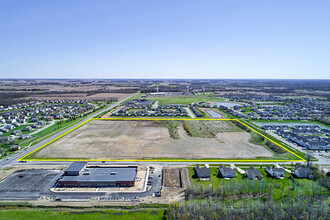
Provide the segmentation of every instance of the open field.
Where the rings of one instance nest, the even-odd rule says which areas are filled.
[[[170,96],[150,97],[146,97],[147,100],[154,101],[159,101],[159,105],[174,104],[181,104],[188,105],[194,103],[201,102],[218,101],[222,101],[225,99],[221,98],[217,98],[217,96],[216,95],[212,96],[200,95],[193,96],[179,95],[172,95],[174,96]],[[145,94],[140,94],[133,98],[140,98]]]
[[[202,125],[206,127],[209,122],[212,127],[212,136],[210,137],[201,133],[189,136],[180,122],[177,129],[180,138],[176,139],[171,137],[167,126],[162,123],[151,121],[113,121],[93,120],[64,136],[36,153],[34,157],[49,158],[74,158],[97,159],[140,159],[163,158],[204,159],[202,158],[243,158],[272,157],[273,153],[265,148],[249,142],[250,134],[242,131],[237,131],[227,132],[231,129],[229,122],[219,121],[209,121]],[[195,126],[191,130],[197,130],[200,128]]]
[[[39,94],[41,95],[36,94],[32,97],[29,98],[33,98],[37,100],[59,99],[70,99],[89,100],[97,101],[102,100],[107,100],[111,98],[116,98],[119,100],[121,100],[133,94],[129,93],[98,93],[90,95],[87,93],[67,93],[57,94],[53,93],[55,94]]]
[[[105,209],[77,209],[61,208],[63,209],[55,208],[49,208],[45,209],[41,208],[19,208],[21,209],[13,208],[7,208],[0,211],[0,219],[10,219],[14,220],[19,219],[36,219],[34,220],[43,219],[77,219],[81,220],[86,219],[123,219],[127,220],[132,219],[132,220],[139,219],[145,219],[143,220],[152,219],[162,219],[164,215],[164,209],[135,209],[129,210],[111,209],[113,210]]]

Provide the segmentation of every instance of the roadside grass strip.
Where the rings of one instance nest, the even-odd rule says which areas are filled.
[[[256,130],[241,121],[237,119],[216,119],[210,118],[202,119],[182,118],[184,119],[170,118],[92,118],[88,120],[68,131],[61,135],[38,148],[17,160],[20,161],[102,161],[135,162],[144,162],[148,161],[153,162],[302,162],[306,161],[305,159],[290,150],[278,143],[272,140]],[[240,123],[258,134],[268,140],[285,150],[296,158],[283,160],[284,159],[221,159],[176,159],[166,158],[144,159],[88,159],[66,158],[28,158],[38,151],[73,131],[87,123],[92,120],[99,120],[122,121],[185,121],[220,121],[218,120],[236,121]]]

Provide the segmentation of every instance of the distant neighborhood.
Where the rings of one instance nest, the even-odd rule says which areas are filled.
[[[46,100],[42,102],[40,101],[36,102],[34,101],[27,103],[23,103],[12,105],[0,106],[0,144],[3,144],[1,149],[2,155],[6,150],[5,145],[9,151],[19,150],[20,148],[19,144],[26,140],[31,138],[36,134],[56,124],[72,120],[90,113],[100,107],[87,101],[75,100]]]

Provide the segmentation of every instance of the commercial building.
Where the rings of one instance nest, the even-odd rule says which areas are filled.
[[[87,163],[85,162],[75,162],[73,163],[65,170],[64,175],[67,176],[76,176],[81,174],[85,169],[87,165]]]
[[[69,176],[65,175],[57,182],[59,187],[130,187],[135,185],[135,180],[137,173],[137,166],[131,166],[129,167],[104,167],[86,168],[83,172],[78,175],[72,176],[74,175]]]

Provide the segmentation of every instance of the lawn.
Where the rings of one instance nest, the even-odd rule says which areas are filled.
[[[187,127],[186,129],[189,129],[189,133],[190,133],[192,137],[193,137],[214,138],[218,132],[243,132],[245,131],[241,129],[229,121],[184,121]]]
[[[5,220],[9,219],[14,220],[26,219],[43,220],[48,218],[51,219],[65,220],[68,219],[84,220],[91,219],[112,219],[116,220],[123,219],[127,220],[132,219],[139,219],[143,220],[154,219],[163,219],[165,210],[163,209],[152,210],[148,209],[142,210],[119,210],[97,209],[90,210],[72,209],[62,209],[58,208],[56,209],[50,208],[52,209],[27,208],[22,209],[5,209],[0,211],[0,220]]]
[[[4,133],[3,132],[3,136],[10,136],[12,132],[12,131],[17,130],[21,130],[22,132],[22,134],[27,134],[32,132],[28,132],[22,131],[22,129],[28,126],[31,126],[31,124],[23,124],[25,125],[21,125],[11,130],[8,131],[10,132]]]
[[[274,179],[268,176],[265,170],[267,165],[259,165],[261,164],[253,166],[261,171],[263,176],[263,180],[256,181],[257,186],[263,182],[267,184],[267,185],[271,184],[271,188],[273,192],[273,199],[280,199],[287,195],[290,190],[295,185],[295,181],[299,185],[309,186],[306,188],[314,188],[318,184],[316,181],[305,179],[298,179],[292,178],[291,174],[286,172],[285,179]],[[231,186],[236,186],[250,183],[256,180],[250,180],[246,178],[236,170],[237,177],[227,180],[218,177],[219,172],[218,167],[210,167],[211,171],[211,181],[198,181],[198,179],[194,177],[194,171],[195,167],[190,167],[189,170],[192,184],[196,186],[203,186],[208,188],[211,184],[213,188],[218,188],[223,186],[227,186],[227,189],[231,189]],[[248,169],[251,165],[236,165],[244,170]],[[327,194],[325,187],[321,189]],[[287,169],[293,170],[293,167]],[[240,188],[244,190],[244,187]],[[305,192],[307,194],[311,192]],[[299,190],[299,187],[296,188]]]

